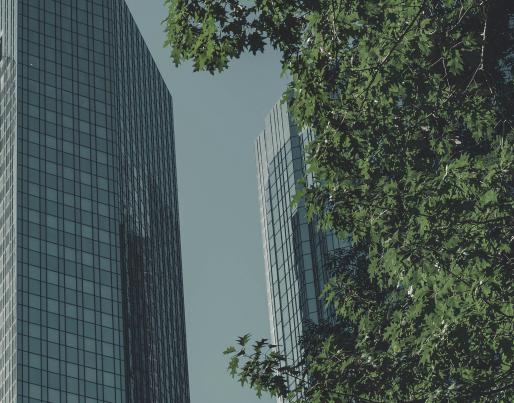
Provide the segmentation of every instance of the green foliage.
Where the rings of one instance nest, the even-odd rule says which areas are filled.
[[[260,391],[266,390],[276,395],[316,402],[365,401],[513,401],[514,397],[513,341],[514,337],[513,237],[514,217],[514,128],[514,2],[507,0],[310,0],[202,1],[166,0],[170,13],[167,23],[168,40],[175,63],[192,58],[196,70],[220,71],[243,52],[261,52],[266,42],[283,52],[282,67],[292,78],[285,97],[299,126],[311,126],[318,135],[309,148],[309,166],[317,181],[304,193],[311,213],[327,228],[352,239],[354,250],[337,256],[335,274],[326,291],[327,300],[337,311],[337,323],[315,326],[305,342],[305,359],[301,368],[287,368],[275,348],[264,341],[253,354],[246,355],[247,337],[238,343],[244,349],[230,352],[240,360],[231,362],[232,374]],[[300,390],[289,391],[285,377],[289,375],[298,377]]]
[[[249,384],[256,392],[259,397],[262,395],[262,391],[266,390],[273,396],[288,396],[290,392],[284,374],[291,376],[297,376],[299,372],[296,367],[288,366],[283,364],[284,358],[277,350],[275,346],[269,343],[268,339],[262,339],[257,341],[251,346],[248,345],[250,341],[250,335],[247,334],[237,339],[237,348],[232,346],[223,351],[225,355],[231,355],[228,366],[229,372],[233,377],[237,375],[241,385]],[[250,346],[253,353],[246,352]]]

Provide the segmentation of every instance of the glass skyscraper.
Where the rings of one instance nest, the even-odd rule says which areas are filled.
[[[0,365],[0,402],[189,402],[172,107],[171,97],[123,0],[0,0]]]
[[[317,323],[321,320],[327,320],[329,315],[320,298],[323,287],[327,280],[326,263],[329,252],[339,248],[343,245],[334,235],[324,233],[318,230],[315,220],[308,222],[306,207],[301,199],[294,207],[292,203],[297,191],[303,186],[299,182],[301,178],[312,179],[306,176],[305,146],[313,137],[312,130],[300,130],[293,124],[286,104],[278,102],[266,118],[265,129],[256,140],[256,150],[262,234],[263,239],[268,303],[272,343],[278,345],[289,365],[298,364],[303,353],[299,342],[307,322]]]

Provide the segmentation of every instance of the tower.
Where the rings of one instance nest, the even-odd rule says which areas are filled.
[[[2,47],[0,66],[0,282],[1,309],[0,318],[0,398],[2,402],[189,402],[172,105],[172,98],[123,0],[0,0],[0,27]]]
[[[298,364],[302,356],[300,339],[304,332],[306,323],[329,319],[328,314],[320,298],[327,276],[326,266],[328,253],[343,245],[334,235],[321,232],[317,227],[315,220],[309,222],[304,201],[293,204],[297,193],[303,186],[299,181],[303,179],[312,180],[306,175],[305,146],[314,137],[310,129],[300,130],[295,126],[289,114],[287,104],[278,102],[266,118],[265,129],[256,140],[256,149],[262,234],[264,250],[268,305],[272,343],[279,346],[280,351],[286,358],[288,365]],[[290,378],[291,386],[295,381]]]

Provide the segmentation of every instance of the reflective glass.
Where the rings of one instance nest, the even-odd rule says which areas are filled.
[[[290,118],[286,104],[277,103],[267,117],[265,128],[256,141],[256,149],[262,232],[263,239],[272,343],[279,346],[289,365],[298,364],[302,354],[299,342],[308,321],[316,323],[323,319],[328,319],[329,315],[320,299],[321,292],[327,279],[325,267],[328,254],[331,250],[339,248],[342,244],[333,234],[326,234],[318,231],[315,220],[309,223],[305,205],[303,201],[293,206],[293,199],[302,185],[298,182],[306,176],[305,145],[313,138],[313,133],[309,130],[298,131]],[[289,379],[292,385],[295,380]]]
[[[173,124],[171,97],[123,0],[80,0],[0,0],[0,30],[2,49],[0,64],[0,296],[3,302],[0,313],[0,400],[8,402],[189,402],[187,370]]]

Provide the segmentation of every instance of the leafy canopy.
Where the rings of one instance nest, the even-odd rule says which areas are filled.
[[[514,2],[507,0],[307,0],[205,1],[165,0],[170,12],[165,25],[174,63],[193,59],[195,70],[221,71],[244,52],[260,53],[267,43],[282,52],[282,68],[291,78],[285,97],[299,126],[311,126],[318,135],[309,148],[309,167],[317,181],[304,192],[311,214],[317,216],[324,227],[352,239],[353,249],[335,256],[333,277],[324,296],[337,312],[337,323],[317,325],[305,339],[305,360],[299,369],[286,366],[276,348],[264,340],[254,347],[255,354],[247,354],[249,337],[241,338],[237,349],[230,349],[232,374],[255,388],[295,400],[319,402],[360,401],[512,401],[514,397],[513,343],[514,337],[513,239],[514,202],[513,135],[514,99]],[[300,379],[299,390],[289,390],[291,376]]]

